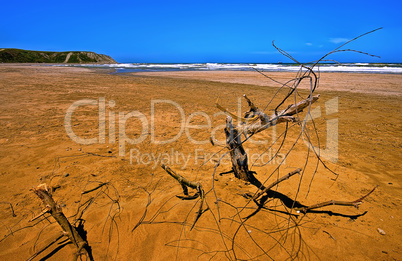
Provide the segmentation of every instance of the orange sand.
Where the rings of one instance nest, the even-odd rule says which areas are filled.
[[[325,164],[339,175],[336,182],[332,173],[319,164],[316,174],[317,160],[301,139],[279,171],[270,176],[278,164],[277,160],[261,167],[261,161],[251,155],[266,155],[278,148],[280,141],[268,152],[274,134],[279,138],[285,125],[259,134],[256,139],[270,144],[245,143],[257,178],[268,183],[296,168],[304,168],[304,176],[295,176],[275,187],[278,192],[266,200],[263,209],[241,196],[247,192],[255,193],[256,188],[234,178],[232,174],[221,176],[217,174],[231,169],[227,160],[217,167],[214,180],[213,175],[218,160],[227,150],[223,147],[209,143],[210,132],[216,130],[217,143],[224,140],[221,126],[226,118],[213,106],[218,97],[221,105],[237,114],[239,98],[242,112],[248,108],[241,96],[245,93],[262,109],[280,86],[254,72],[181,72],[114,74],[105,69],[67,68],[26,65],[0,65],[0,179],[2,186],[0,197],[1,260],[26,260],[57,237],[61,231],[52,218],[28,221],[43,209],[43,205],[30,188],[45,183],[54,188],[53,196],[71,222],[79,211],[85,209],[82,217],[89,244],[96,260],[224,260],[229,259],[272,260],[298,259],[319,260],[402,260],[401,238],[401,109],[402,75],[322,73],[317,93],[322,96],[312,108],[322,113],[315,121],[322,149],[325,149],[328,120],[338,119],[339,157],[337,163],[324,159]],[[158,166],[163,162],[190,180],[200,182],[207,193],[203,213],[191,231],[199,206],[199,200],[183,201],[174,196],[183,193],[180,185]],[[95,144],[81,145],[69,138],[64,127],[66,111],[74,102],[90,98],[100,105],[105,98],[105,133],[99,132],[99,106],[80,106],[72,115],[71,128],[80,137],[99,139]],[[350,201],[357,199],[379,185],[360,207],[329,206],[304,215],[286,208],[293,199],[308,205],[332,199]],[[61,239],[34,259],[71,260],[76,248]],[[301,126],[296,125],[287,133],[288,139],[280,152],[284,155],[296,140]],[[124,123],[127,139],[145,139],[138,144],[122,143],[119,121]],[[338,111],[327,115],[325,104],[338,98]],[[290,73],[272,73],[268,75],[282,82],[295,76]],[[183,126],[183,132],[175,141],[164,144],[155,143],[175,138]],[[138,117],[123,121],[125,116],[133,110]],[[102,183],[108,183],[95,191],[82,194]],[[269,113],[278,102],[279,97],[266,109]],[[153,121],[151,113],[152,100],[155,104]],[[185,120],[178,109],[173,102],[182,108]],[[15,218],[8,203],[12,203]],[[313,143],[318,141],[311,135]]]

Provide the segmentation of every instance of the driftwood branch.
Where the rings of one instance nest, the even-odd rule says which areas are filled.
[[[290,105],[285,109],[279,112],[276,112],[270,116],[267,115],[257,107],[254,104],[246,95],[242,95],[248,103],[250,110],[246,112],[244,118],[236,115],[224,108],[216,102],[216,107],[232,118],[239,119],[243,122],[236,127],[240,133],[244,133],[246,135],[255,134],[283,122],[295,122],[296,118],[292,116],[303,111],[307,107],[318,100],[320,95],[313,96],[303,100],[295,104]]]
[[[42,184],[33,189],[34,193],[40,198],[45,206],[47,212],[42,212],[41,215],[45,213],[50,213],[52,216],[61,227],[63,231],[68,237],[72,243],[76,246],[77,250],[76,254],[74,256],[74,261],[82,254],[87,254],[90,260],[93,260],[93,258],[88,245],[87,241],[83,239],[74,226],[72,226],[62,211],[61,206],[57,205],[49,191],[46,184]]]
[[[180,196],[177,197],[184,200],[188,200],[195,199],[199,197],[200,197],[201,200],[199,209],[197,213],[197,216],[191,228],[192,229],[193,228],[203,212],[203,206],[205,197],[205,193],[203,189],[201,184],[197,182],[191,182],[186,179],[179,174],[178,174],[169,167],[163,164],[160,166],[171,176],[179,182],[183,189],[183,193],[187,196],[186,197]],[[188,196],[188,191],[187,186],[198,191],[193,195]]]
[[[50,207],[47,206],[43,211],[34,217],[29,220],[29,222],[31,222],[41,217],[47,213],[50,213],[51,210]]]
[[[256,106],[254,104],[245,94],[243,96],[246,100],[250,108],[245,114],[245,118],[250,119],[249,122],[254,121],[255,121],[258,119],[260,119],[262,124],[267,124],[269,117],[262,111]]]
[[[166,172],[180,183],[180,185],[187,187],[189,187],[198,190],[198,187],[202,186],[197,182],[191,182],[186,179],[179,174],[178,174],[169,167],[163,164],[161,166]],[[185,191],[184,194],[186,194]]]
[[[245,95],[243,95],[247,102],[250,108],[245,114],[244,118],[239,117],[231,113],[216,102],[216,107],[227,114],[226,125],[225,129],[224,129],[226,137],[226,145],[230,152],[232,167],[235,177],[251,183],[259,188],[263,189],[261,182],[253,176],[255,172],[249,170],[247,153],[245,151],[243,147],[243,142],[241,138],[242,134],[246,136],[253,135],[279,123],[288,121],[295,122],[296,118],[293,116],[301,111],[319,99],[319,95],[309,97],[295,104],[290,105],[285,109],[270,116],[268,116],[262,111]],[[236,126],[232,123],[234,117],[239,119],[242,121]]]
[[[292,176],[301,172],[300,168],[293,171],[282,177],[266,187],[254,176],[255,172],[249,170],[247,154],[243,146],[243,142],[241,138],[242,134],[246,137],[249,135],[253,135],[279,123],[288,121],[295,122],[297,121],[296,115],[303,110],[319,99],[319,95],[309,97],[303,100],[289,106],[285,109],[268,116],[262,111],[245,95],[244,96],[250,108],[245,114],[244,118],[235,115],[216,103],[216,107],[227,114],[225,131],[226,139],[226,146],[229,150],[232,163],[232,170],[236,178],[247,181],[261,189],[251,199],[256,200],[275,186],[281,182],[288,179]],[[303,213],[305,213],[310,210],[327,206],[332,205],[353,206],[357,208],[362,202],[362,200],[374,191],[374,188],[372,191],[363,197],[355,201],[350,202],[333,200],[316,204],[311,206],[298,207],[297,210]],[[233,118],[236,118],[241,121],[235,126],[232,122]]]
[[[223,107],[218,103],[219,99],[218,99],[215,104],[216,107],[227,115],[233,118],[239,119],[244,122],[245,122],[249,119],[245,118],[244,118],[238,115],[236,115],[232,113],[227,109],[226,109]]]
[[[230,153],[232,164],[232,168],[236,177],[249,182],[255,185],[259,188],[261,187],[261,183],[254,177],[254,172],[250,171],[248,165],[248,157],[243,147],[243,143],[241,137],[242,132],[246,136],[255,134],[279,123],[289,121],[295,122],[296,118],[292,116],[302,111],[308,106],[318,100],[319,95],[307,98],[295,104],[290,105],[285,109],[270,116],[268,116],[262,111],[245,95],[244,96],[250,108],[245,114],[244,118],[238,117],[222,107],[216,102],[216,107],[224,112],[228,115],[226,122],[225,134],[226,136],[226,145],[230,151]],[[233,116],[242,120],[236,127],[232,122]]]
[[[226,120],[226,126],[224,130],[226,137],[226,145],[230,151],[230,155],[232,163],[232,169],[234,173],[235,177],[236,177],[245,181],[250,181],[254,179],[253,173],[249,171],[247,154],[244,149],[241,139],[241,133],[239,133],[237,128],[232,124],[232,119],[229,115]]]
[[[376,188],[375,186],[371,191],[362,197],[354,201],[349,202],[345,201],[338,201],[332,200],[320,203],[305,207],[300,208],[297,210],[303,213],[307,213],[310,210],[319,208],[332,205],[349,206],[353,206],[357,208],[359,207],[359,205],[363,203],[362,201],[372,193]]]
[[[319,95],[314,96],[303,100],[295,104],[290,105],[285,109],[279,112],[276,112],[270,116],[267,115],[263,112],[254,106],[254,104],[244,95],[250,106],[250,111],[246,113],[253,115],[251,116],[256,116],[261,120],[248,124],[242,125],[240,128],[241,132],[249,135],[258,133],[271,127],[283,122],[295,122],[296,118],[292,116],[302,111],[311,104],[318,100]]]
[[[257,199],[269,190],[280,183],[281,182],[288,179],[292,176],[296,174],[300,174],[301,170],[300,168],[297,169],[291,172],[280,178],[268,186],[263,189],[255,195],[252,199],[255,200]]]

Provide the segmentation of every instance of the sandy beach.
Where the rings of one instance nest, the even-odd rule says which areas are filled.
[[[0,196],[0,260],[27,260],[60,236],[61,230],[49,213],[30,222],[44,209],[42,202],[30,189],[44,183],[53,190],[52,196],[71,222],[82,223],[95,260],[367,260],[402,260],[401,184],[402,114],[402,74],[388,74],[320,73],[320,86],[314,91],[321,96],[311,109],[318,132],[314,134],[311,121],[308,126],[313,144],[324,151],[330,150],[328,132],[337,136],[337,158],[322,158],[324,164],[320,163],[303,138],[296,139],[302,125],[296,124],[286,133],[287,139],[274,161],[269,161],[281,145],[285,123],[255,136],[255,140],[243,144],[249,152],[249,164],[259,180],[269,183],[297,168],[303,168],[303,173],[280,183],[262,206],[242,196],[258,189],[235,178],[233,174],[217,175],[232,168],[227,158],[217,165],[221,156],[227,152],[223,130],[226,116],[214,106],[217,99],[223,107],[236,114],[244,113],[249,108],[242,97],[244,93],[260,108],[271,114],[288,90],[280,90],[281,84],[295,78],[295,73],[267,73],[274,81],[256,72],[221,71],[159,72],[112,74],[113,70],[32,65],[0,64],[0,181],[2,185]],[[175,195],[183,195],[181,186],[161,168],[164,163],[190,181],[199,182],[206,193],[202,214],[192,229],[201,200],[181,200]],[[42,251],[34,260],[71,260],[77,248],[64,238]],[[303,214],[289,208],[295,201],[308,205],[330,200],[355,201],[376,187],[375,191],[367,197],[359,207],[329,206]],[[306,98],[309,84],[301,84],[299,94]],[[279,171],[275,171],[281,160],[285,161]],[[209,140],[213,133],[215,146]],[[79,144],[80,139],[91,144]],[[276,92],[280,93],[269,103]]]

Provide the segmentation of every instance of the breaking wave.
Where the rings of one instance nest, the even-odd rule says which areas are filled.
[[[154,63],[119,63],[117,64],[76,64],[64,65],[67,66],[101,68],[112,68],[116,69],[116,73],[133,72],[162,71],[241,71],[246,71],[255,70],[273,72],[296,72],[300,70],[300,66],[296,64],[277,64],[273,63],[261,64],[212,63],[179,63],[175,64],[161,63],[160,64]],[[358,63],[347,63],[343,64],[321,64],[314,69],[324,72],[337,72],[360,73],[374,73],[397,74],[402,74],[402,64],[380,64]]]

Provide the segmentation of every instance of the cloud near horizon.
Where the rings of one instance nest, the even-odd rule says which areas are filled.
[[[344,43],[350,40],[351,39],[345,38],[331,38],[330,37],[329,42],[336,44]]]

